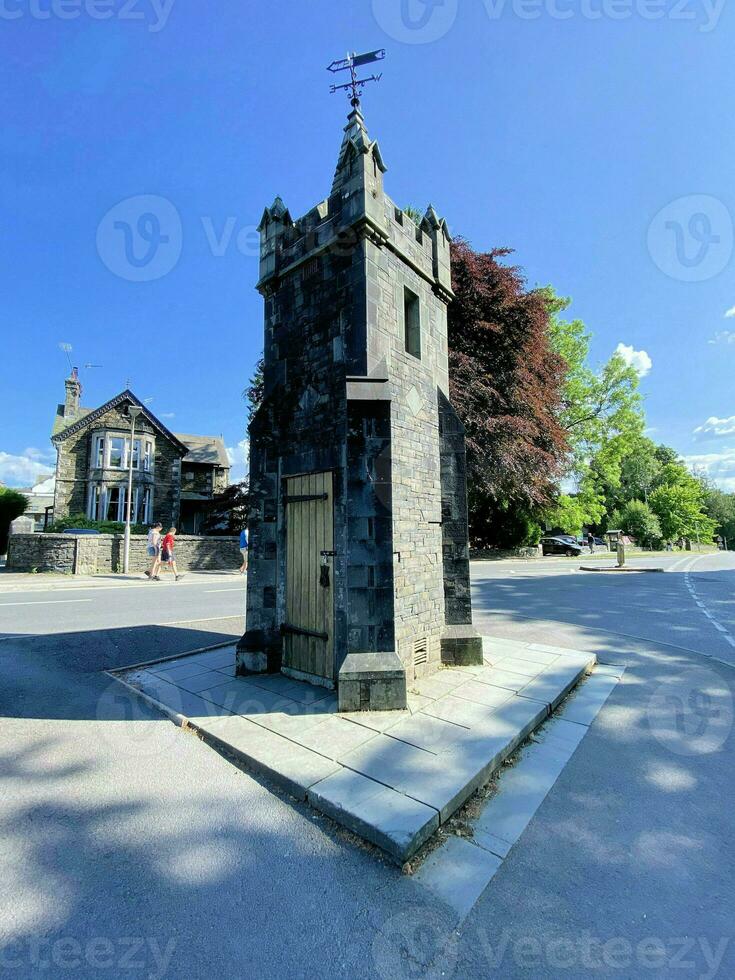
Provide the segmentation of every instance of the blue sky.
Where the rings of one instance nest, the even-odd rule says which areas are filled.
[[[735,43],[735,11],[720,0],[394,0],[333,0],[197,3],[192,0],[0,0],[0,72],[3,87],[0,276],[4,368],[0,390],[0,481],[21,486],[50,465],[49,426],[69,368],[58,343],[70,343],[84,384],[83,404],[95,407],[131,382],[133,390],[175,431],[222,434],[242,473],[245,408],[241,396],[261,348],[262,319],[254,231],[264,206],[280,193],[293,214],[301,214],[329,192],[348,101],[328,92],[327,64],[350,49],[387,48],[383,80],[364,95],[364,116],[388,166],[386,189],[399,204],[431,203],[476,247],[511,246],[530,283],[552,283],[594,333],[593,358],[601,362],[621,343],[647,372],[641,381],[652,435],[705,466],[722,485],[735,490],[735,289],[732,218],[735,214],[732,50]]]

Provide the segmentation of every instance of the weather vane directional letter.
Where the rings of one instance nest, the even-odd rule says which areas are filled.
[[[362,54],[350,53],[345,59],[334,61],[328,66],[327,70],[333,73],[349,70],[351,81],[345,84],[339,85],[330,85],[330,92],[334,93],[341,90],[348,90],[351,95],[351,103],[353,107],[358,108],[360,104],[360,96],[364,85],[371,81],[379,81],[383,74],[373,75],[359,80],[356,69],[364,65],[383,60],[386,54],[385,49],[379,49]]]

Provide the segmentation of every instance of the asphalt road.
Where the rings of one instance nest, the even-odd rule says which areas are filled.
[[[235,577],[216,593],[212,582],[98,590],[1,593],[0,589],[0,860],[4,876],[0,896],[0,973],[15,977],[344,977],[729,977],[735,975],[733,848],[735,801],[733,702],[735,615],[735,553],[700,558],[668,557],[669,574],[583,573],[570,561],[482,563],[473,566],[476,624],[489,633],[595,650],[602,661],[626,664],[626,672],[535,817],[463,924],[429,892],[301,804],[295,803],[118,691],[101,670],[224,640],[241,632],[242,587]],[[85,602],[51,604],[54,599],[91,599]]]

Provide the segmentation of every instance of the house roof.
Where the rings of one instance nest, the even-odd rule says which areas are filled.
[[[176,438],[186,446],[189,451],[182,459],[182,463],[202,463],[227,468],[231,466],[224,443],[221,437],[176,433]]]
[[[92,409],[83,408],[79,408],[73,419],[66,419],[64,415],[65,404],[58,404],[54,419],[51,437],[52,439],[59,433],[68,426],[72,424],[73,421],[77,421],[90,413]]]
[[[185,456],[189,448],[175,435],[160,422],[153,414],[130,390],[126,389],[96,409],[80,409],[69,422],[68,426],[63,424],[65,418],[61,415],[61,425],[57,427],[55,419],[54,430],[51,439],[54,444],[58,444],[95,421],[112,409],[127,403],[138,406],[146,419],[154,428],[181,450]],[[57,421],[60,414],[57,409]]]

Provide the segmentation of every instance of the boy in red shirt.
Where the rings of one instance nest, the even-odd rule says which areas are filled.
[[[172,526],[163,538],[161,544],[161,563],[169,566],[174,573],[176,582],[181,577],[178,573],[174,555],[176,528]]]

